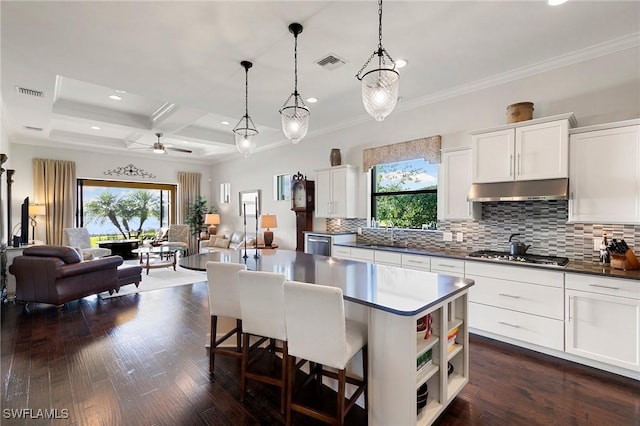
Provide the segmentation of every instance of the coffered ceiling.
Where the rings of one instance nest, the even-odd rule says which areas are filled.
[[[286,28],[294,21],[305,26],[298,43],[299,91],[304,98],[315,97],[320,101],[311,105],[310,136],[359,122],[374,121],[363,110],[356,73],[377,47],[377,5],[375,1],[212,1],[62,2],[4,1],[0,2],[2,62],[2,105],[11,142],[140,155],[154,155],[150,147],[156,140],[155,132],[163,133],[163,144],[194,151],[190,154],[172,151],[166,155],[175,159],[212,162],[236,155],[232,129],[244,113],[244,71],[239,61],[250,60],[254,65],[249,74],[249,113],[260,131],[258,146],[264,150],[287,142],[281,132],[278,111],[293,89],[293,37]],[[383,44],[394,59],[405,58],[409,64],[401,70],[399,111],[506,80],[640,44],[640,1],[570,1],[558,7],[548,6],[545,1],[388,1],[383,4]],[[345,61],[333,69],[316,64],[330,54]],[[109,99],[111,95],[121,96],[122,100]]]

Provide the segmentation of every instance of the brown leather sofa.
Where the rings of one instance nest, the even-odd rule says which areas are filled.
[[[22,255],[15,258],[9,270],[16,278],[16,300],[22,302],[44,303],[58,305],[104,291],[118,291],[121,285],[131,283],[139,284],[141,277],[141,270],[139,266],[123,268],[119,274],[118,267],[124,262],[121,256],[106,257],[93,260],[82,261],[79,253],[71,247],[61,246],[41,245],[25,248]]]

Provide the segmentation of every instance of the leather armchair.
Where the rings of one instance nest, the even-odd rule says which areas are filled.
[[[71,247],[61,246],[42,245],[25,248],[22,255],[15,258],[9,270],[16,278],[16,301],[42,303],[58,305],[104,291],[112,292],[119,289],[118,276],[118,266],[123,263],[122,257],[118,256],[107,257],[93,260],[82,261],[79,253]]]

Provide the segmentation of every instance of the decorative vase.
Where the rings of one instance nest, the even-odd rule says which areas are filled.
[[[335,149],[331,149],[330,158],[330,162],[332,167],[341,165],[341,154],[340,149],[333,148]]]

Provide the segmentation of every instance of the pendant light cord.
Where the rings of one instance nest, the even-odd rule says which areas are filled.
[[[378,48],[371,55],[365,63],[361,68],[356,75],[357,80],[362,80],[362,74],[373,58],[377,55],[378,57],[378,69],[383,69],[383,65],[386,64],[385,60],[385,56],[388,58],[393,66],[391,69],[395,71],[395,62],[382,45],[382,0],[378,0],[378,10],[379,32],[378,34],[379,40]]]
[[[245,119],[247,123],[246,127],[248,127],[248,79],[248,67],[245,67]]]
[[[297,107],[297,95],[298,97],[297,85],[298,81],[297,76],[297,41],[298,35],[294,33],[294,90],[295,104]]]
[[[383,51],[382,42],[382,0],[378,0],[379,9],[378,13],[379,17],[379,43],[378,48],[379,52],[379,56],[382,56],[382,49]]]

